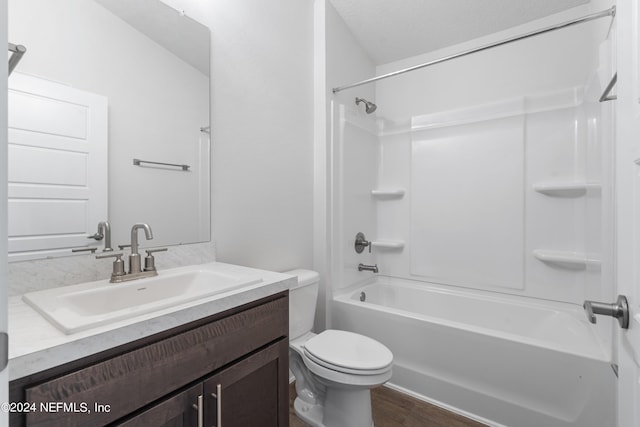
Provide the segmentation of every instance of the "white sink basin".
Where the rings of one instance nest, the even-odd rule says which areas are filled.
[[[115,284],[110,283],[106,280],[24,294],[22,299],[67,335],[98,326],[179,305],[200,299],[207,298],[243,287],[257,284],[263,280],[259,277],[252,277],[221,273],[208,268],[181,268],[172,270],[161,271],[158,276]]]

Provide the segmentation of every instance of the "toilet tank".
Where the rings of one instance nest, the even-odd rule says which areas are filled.
[[[289,300],[289,339],[291,340],[299,337],[311,331],[313,327],[314,322],[319,283],[319,275],[316,271],[297,269],[283,273],[291,275],[297,276],[298,280],[297,284],[290,287]]]

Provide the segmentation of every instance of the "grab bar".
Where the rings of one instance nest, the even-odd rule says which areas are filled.
[[[189,165],[183,164],[177,164],[158,162],[139,160],[141,159],[133,159],[133,165],[140,166],[141,166],[141,163],[149,164],[166,166],[177,167],[181,168],[182,171],[189,171],[190,167]]]
[[[616,72],[609,83],[606,87],[602,95],[599,100],[599,102],[603,102],[606,101],[615,100],[617,99],[617,95],[609,95],[609,94],[617,82],[617,72]]]
[[[10,75],[17,65],[26,51],[27,51],[26,47],[22,45],[16,45],[12,43],[8,43],[8,49],[12,54],[8,61],[8,75]]]

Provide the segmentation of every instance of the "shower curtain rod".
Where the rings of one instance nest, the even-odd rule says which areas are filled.
[[[613,6],[609,9],[588,15],[541,29],[532,31],[524,34],[505,39],[501,41],[485,45],[424,63],[368,79],[348,85],[332,88],[334,94],[344,90],[352,88],[384,79],[433,65],[478,52],[528,38],[534,36],[561,29],[577,24],[587,22],[604,17],[610,16],[614,19],[616,11],[616,6]]]

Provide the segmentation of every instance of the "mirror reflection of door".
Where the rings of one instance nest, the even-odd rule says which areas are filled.
[[[8,218],[8,248],[10,260],[30,259],[69,253],[69,247],[79,247],[87,244],[87,236],[98,222],[107,217],[107,183],[104,178],[107,172],[107,101],[105,97],[28,75],[14,73],[9,81],[8,104],[9,113],[8,176],[9,185]]]
[[[159,0],[120,1],[114,0],[8,0],[8,25],[9,39],[26,47],[27,51],[9,81],[22,74],[40,78],[71,89],[100,95],[108,99],[107,157],[101,185],[108,190],[107,205],[100,216],[84,216],[87,223],[81,228],[64,221],[80,221],[78,204],[74,212],[55,210],[50,212],[60,228],[49,230],[58,237],[45,239],[53,245],[37,247],[34,240],[27,246],[14,249],[20,251],[30,251],[33,259],[48,256],[71,255],[71,248],[103,245],[87,237],[95,233],[99,221],[110,221],[113,246],[129,243],[131,226],[135,223],[149,223],[154,233],[153,247],[210,241],[210,134],[204,131],[209,125],[209,29],[178,12]],[[20,210],[20,235],[29,236],[43,232],[43,218],[22,203]],[[191,166],[187,172],[174,167],[133,165],[133,159]],[[53,123],[59,125],[66,120],[50,113]],[[63,241],[58,236],[75,234]]]

